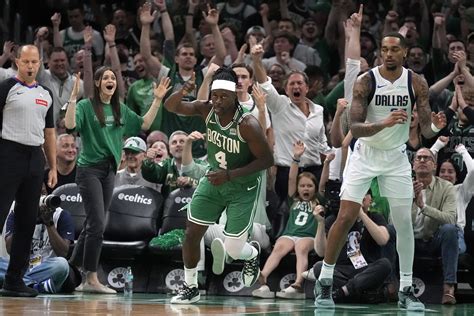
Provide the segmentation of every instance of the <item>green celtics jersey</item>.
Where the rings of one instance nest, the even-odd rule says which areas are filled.
[[[242,112],[238,110],[235,113],[232,121],[226,126],[222,127],[216,114],[212,108],[206,119],[206,125],[207,129],[206,133],[208,148],[207,147],[208,159],[210,170],[216,170],[221,169],[230,170],[242,167],[248,164],[255,159],[247,143],[240,135],[239,126],[244,117],[251,114],[246,111]],[[254,181],[261,175],[260,171],[249,175],[232,179],[232,182],[242,183],[246,183]]]
[[[311,202],[309,201],[303,201],[295,199],[289,198],[288,202],[290,207],[290,211],[288,221],[286,225],[285,229],[282,235],[286,236],[299,237],[315,237],[316,233],[317,223],[312,213]]]

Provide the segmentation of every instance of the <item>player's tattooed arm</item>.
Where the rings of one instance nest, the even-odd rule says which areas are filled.
[[[436,133],[432,131],[431,126],[432,121],[431,116],[431,108],[429,102],[429,88],[427,82],[420,75],[413,73],[413,88],[415,95],[416,99],[416,103],[419,121],[421,131],[424,137],[429,138],[435,137]]]
[[[367,110],[369,103],[368,97],[371,90],[371,85],[372,85],[370,76],[367,72],[364,76],[358,78],[354,86],[353,93],[353,99],[352,104],[350,109],[351,123],[351,130],[353,137],[358,138],[371,136],[375,134],[385,128],[382,121],[378,122],[370,123],[365,122],[367,114]]]

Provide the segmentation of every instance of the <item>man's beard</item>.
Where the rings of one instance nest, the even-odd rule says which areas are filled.
[[[397,68],[397,66],[395,66],[389,65],[391,66],[387,65],[386,64],[386,69],[389,71],[395,71]]]

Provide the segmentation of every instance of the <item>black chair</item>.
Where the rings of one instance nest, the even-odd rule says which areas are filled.
[[[171,192],[164,203],[162,220],[162,224],[158,236],[163,235],[175,229],[186,229],[187,214],[187,210],[186,205],[190,202],[195,189],[190,187],[187,188],[178,188]],[[166,251],[168,250],[162,249],[158,246],[150,246],[149,249],[152,254],[161,254]],[[178,246],[172,249],[175,250],[179,250],[179,256],[180,254],[181,246]]]
[[[115,188],[113,193],[111,205],[106,215],[104,237],[102,252],[103,256],[125,257],[131,257],[143,253],[150,239],[157,235],[157,220],[163,200],[162,195],[155,190],[147,187],[132,185],[124,185]]]
[[[79,192],[79,189],[76,183],[69,183],[56,188],[52,193],[52,194],[60,197],[61,203],[60,207],[65,210],[69,212],[73,220],[75,233],[74,234],[74,239],[76,242],[83,228],[86,216],[82,199],[82,197]],[[70,244],[67,258],[69,258],[74,248],[75,242]]]
[[[68,183],[70,184],[65,184],[55,189],[52,194],[60,197],[61,201],[61,208],[68,211],[71,215],[73,219],[74,223],[75,231],[75,241],[78,237],[83,228],[86,215],[85,214],[84,205],[80,194],[79,189],[76,183]]]
[[[171,248],[164,248],[158,245],[148,245],[148,251],[149,255],[154,258],[148,282],[147,292],[152,293],[168,293],[177,289],[176,287],[184,278],[182,255],[182,245],[180,244]],[[163,236],[173,230],[186,228],[187,214],[186,204],[190,203],[195,188],[178,188],[170,193],[165,201],[163,209],[162,224],[159,232],[158,237]],[[177,280],[180,280],[177,284]]]

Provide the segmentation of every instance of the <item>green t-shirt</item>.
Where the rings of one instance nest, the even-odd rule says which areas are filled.
[[[113,159],[116,167],[120,164],[122,145],[124,136],[133,136],[139,133],[143,122],[143,118],[139,116],[122,103],[120,104],[121,122],[122,126],[116,126],[114,120],[111,104],[104,104],[103,108],[105,120],[105,127],[101,126],[92,106],[90,99],[84,99],[79,101],[76,107],[76,129],[81,136],[82,148],[79,154],[77,165],[82,167],[95,165]]]
[[[328,110],[332,117],[333,117],[337,109],[337,100],[340,98],[344,98],[344,81],[340,81],[325,97],[325,105],[327,110]]]
[[[126,105],[136,113],[140,116],[144,116],[148,111],[154,99],[153,84],[153,79],[149,78],[144,78],[134,82],[129,88],[127,96]],[[161,123],[159,118],[157,114],[148,131],[161,130]]]
[[[285,229],[282,235],[297,237],[315,237],[317,227],[317,223],[313,215],[310,201],[303,201],[289,197],[288,199],[288,203],[290,207],[289,216]]]
[[[163,184],[161,191],[162,195],[166,199],[170,193],[174,190],[178,188],[177,179],[180,175],[180,174],[176,166],[175,158],[168,158],[157,163],[150,159],[145,159],[142,164],[141,171],[144,179],[150,182],[154,183]],[[191,185],[196,188],[199,179],[196,179],[191,177],[192,182]],[[195,159],[194,162],[199,165],[201,162]]]

